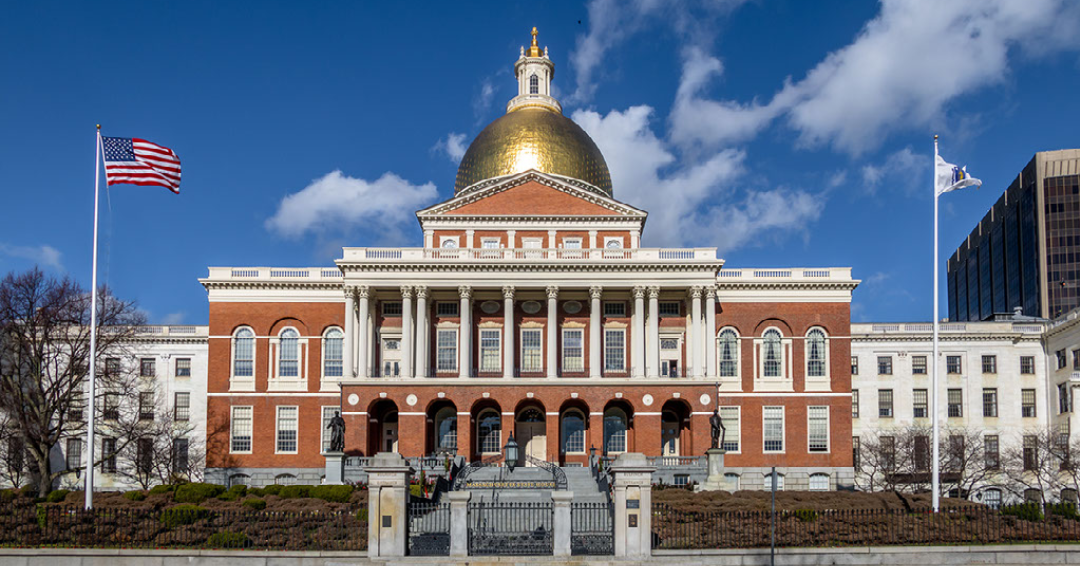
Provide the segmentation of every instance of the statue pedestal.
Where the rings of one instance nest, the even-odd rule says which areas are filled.
[[[711,448],[706,451],[708,475],[704,483],[697,486],[696,491],[712,491],[728,489],[724,475],[724,460],[725,450],[718,448]]]
[[[327,452],[325,455],[326,462],[325,471],[325,478],[324,483],[327,485],[343,485],[344,467],[345,454],[342,452]]]

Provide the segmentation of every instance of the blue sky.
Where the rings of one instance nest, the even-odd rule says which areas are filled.
[[[984,189],[947,194],[942,201],[942,262],[1036,151],[1079,147],[1080,5],[1063,0],[841,1],[593,2],[390,3],[219,3],[209,2],[19,3],[6,6],[0,29],[6,48],[0,51],[0,176],[6,213],[0,225],[0,271],[23,270],[34,265],[90,283],[94,125],[101,122],[104,135],[145,138],[173,148],[184,162],[181,196],[162,189],[118,185],[102,195],[100,278],[124,297],[136,300],[154,323],[206,323],[206,294],[197,281],[210,265],[330,266],[343,245],[420,245],[414,210],[451,196],[458,155],[484,125],[501,115],[516,89],[511,66],[534,25],[556,64],[555,87],[567,113],[592,134],[611,165],[616,197],[651,211],[643,245],[718,246],[729,266],[851,266],[864,284],[854,293],[854,321],[928,320],[931,313],[931,135],[942,134],[942,155],[984,181]]]

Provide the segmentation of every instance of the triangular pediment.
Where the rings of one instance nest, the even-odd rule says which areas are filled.
[[[615,200],[587,185],[577,186],[571,181],[567,181],[534,171],[530,171],[503,178],[484,186],[475,186],[448,200],[418,212],[417,217],[446,216],[495,217],[617,217],[645,218],[645,212]]]

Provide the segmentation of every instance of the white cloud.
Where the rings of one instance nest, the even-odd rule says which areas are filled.
[[[0,255],[4,255],[12,257],[30,260],[41,266],[47,267],[59,272],[65,271],[61,259],[62,255],[60,251],[53,247],[48,245],[32,246],[22,246],[0,243]]]
[[[862,167],[861,172],[863,187],[871,195],[875,194],[884,181],[889,181],[891,185],[902,190],[907,195],[917,195],[920,188],[930,191],[928,187],[929,180],[926,173],[931,170],[931,158],[926,155],[916,154],[909,146],[891,154],[879,165],[867,164]]]
[[[495,93],[494,81],[491,77],[484,78],[480,85],[479,91],[472,101],[474,116],[478,119],[482,118],[490,107]]]
[[[304,189],[283,198],[275,215],[265,221],[266,229],[285,237],[298,237],[308,233],[342,232],[358,224],[373,225],[385,229],[396,231],[407,221],[413,219],[413,212],[435,201],[437,194],[435,185],[429,182],[422,185],[414,185],[389,171],[374,181],[349,177],[336,170],[312,182]]]
[[[466,137],[464,133],[449,132],[445,138],[438,140],[431,150],[443,153],[454,163],[459,163],[467,150]]]
[[[720,74],[719,62],[688,49],[674,115],[672,138],[682,143],[698,142],[714,144],[748,139],[781,116],[798,134],[802,145],[828,144],[853,155],[878,146],[889,132],[943,126],[948,106],[963,95],[1004,81],[1009,74],[1011,58],[1043,56],[1080,47],[1080,4],[1063,0],[883,0],[880,14],[867,23],[851,44],[828,55],[800,81],[788,80],[767,104],[708,100],[700,97],[703,80]]]
[[[748,193],[740,202],[731,203],[738,197],[734,182],[744,171],[745,152],[726,149],[696,160],[678,159],[670,146],[654,134],[648,122],[654,109],[647,106],[636,106],[623,111],[612,111],[603,116],[593,111],[577,110],[572,117],[595,141],[605,156],[619,200],[647,210],[650,214],[649,225],[657,227],[644,233],[646,245],[717,245],[723,250],[730,250],[761,239],[762,234],[780,236],[803,229],[820,215],[821,199],[800,191],[781,189]]]
[[[186,312],[180,311],[167,314],[161,319],[161,324],[166,325],[175,325],[182,324],[186,318]]]

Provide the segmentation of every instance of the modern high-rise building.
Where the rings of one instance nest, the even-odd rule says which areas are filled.
[[[1080,305],[1080,164],[1080,148],[1037,153],[947,261],[949,319],[955,321],[991,320],[995,314],[1012,313],[1019,308],[1024,315],[1055,319]]]

